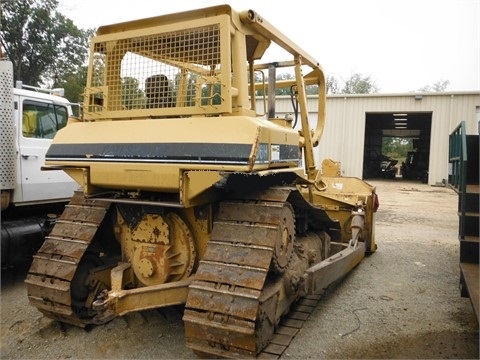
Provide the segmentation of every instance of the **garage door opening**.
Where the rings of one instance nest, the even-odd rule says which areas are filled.
[[[416,180],[426,183],[428,179],[429,160],[432,114],[431,112],[404,112],[400,111],[392,113],[366,113],[366,123],[364,144],[363,179],[376,178],[382,178]]]

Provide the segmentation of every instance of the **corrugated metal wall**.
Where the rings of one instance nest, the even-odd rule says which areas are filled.
[[[366,113],[385,112],[397,113],[406,112],[432,112],[432,118],[429,169],[429,184],[433,185],[441,182],[448,177],[448,143],[449,135],[452,131],[461,121],[466,121],[467,134],[478,134],[478,123],[480,119],[480,92],[460,92],[446,93],[427,93],[351,95],[332,95],[327,97],[327,118],[324,133],[316,152],[317,165],[320,166],[322,159],[329,158],[341,162],[343,175],[348,176],[362,177]],[[290,97],[277,97],[276,104],[276,112],[278,116],[293,112]],[[309,111],[309,120],[313,128],[316,124],[317,114],[316,101],[308,101]],[[258,101],[259,110],[264,108]]]

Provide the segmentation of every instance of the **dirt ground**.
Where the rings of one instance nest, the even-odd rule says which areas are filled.
[[[393,181],[368,181],[377,188],[380,199],[380,206],[376,223],[377,252],[367,257],[338,285],[329,289],[290,346],[283,355],[283,359],[359,359],[386,358],[419,359],[479,359],[479,339],[478,324],[469,298],[461,298],[459,287],[457,195],[446,187],[434,187],[414,182]],[[1,322],[0,355],[2,359],[148,359],[187,359],[196,357],[185,345],[183,337],[182,308],[178,307],[137,313],[118,318],[107,324],[86,330],[62,324],[46,318],[28,303],[24,284],[25,268],[2,273],[1,286]]]

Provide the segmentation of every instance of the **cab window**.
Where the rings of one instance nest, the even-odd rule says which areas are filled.
[[[41,138],[52,139],[58,130],[62,128],[66,125],[68,118],[68,112],[66,106],[50,103],[43,103],[38,101],[24,100],[23,105],[23,109],[22,132],[24,137],[35,138]]]

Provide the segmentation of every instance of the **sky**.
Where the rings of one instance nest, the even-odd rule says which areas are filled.
[[[73,21],[76,26],[83,29],[97,28],[104,25],[227,3],[240,12],[252,8],[319,62],[327,76],[334,76],[341,84],[353,74],[368,76],[379,89],[379,93],[396,93],[411,92],[444,80],[450,81],[446,91],[480,91],[480,0],[296,0],[292,1],[278,0],[126,0],[59,0],[58,11]]]

